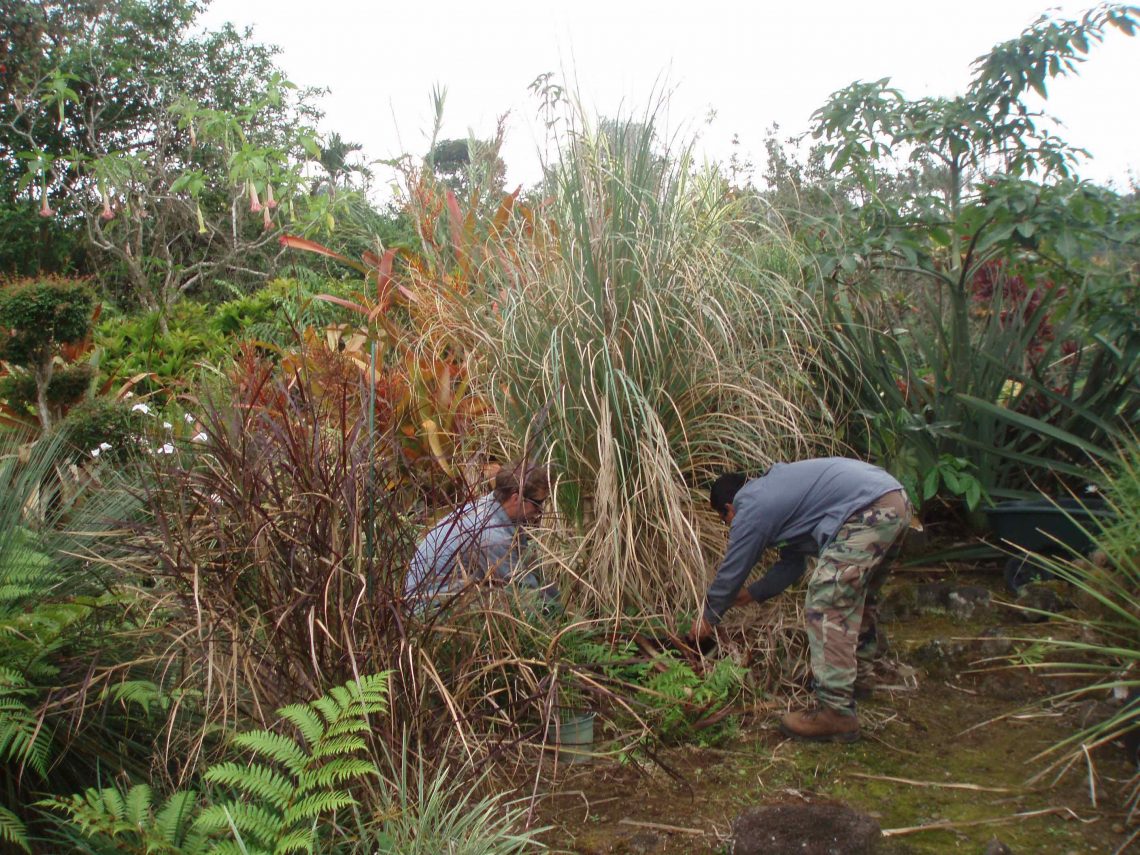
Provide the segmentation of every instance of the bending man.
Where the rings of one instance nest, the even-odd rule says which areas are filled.
[[[763,476],[750,480],[740,473],[724,474],[712,485],[710,502],[730,528],[728,549],[707,594],[703,616],[694,623],[693,636],[696,641],[709,636],[729,606],[767,599],[779,593],[803,574],[808,556],[819,556],[808,582],[805,616],[818,706],[806,711],[789,713],[781,718],[781,729],[789,736],[806,739],[849,742],[858,739],[859,724],[854,705],[856,680],[869,681],[872,677],[873,644],[858,641],[874,638],[873,610],[865,608],[868,594],[876,592],[886,577],[886,553],[907,527],[913,513],[903,486],[883,469],[859,461],[842,458],[824,458],[774,465]],[[768,547],[780,546],[780,559],[761,580],[742,590],[750,572]]]

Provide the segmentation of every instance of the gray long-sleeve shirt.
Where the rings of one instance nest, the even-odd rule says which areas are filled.
[[[524,567],[523,553],[529,539],[524,529],[511,520],[493,493],[466,504],[436,524],[418,545],[405,580],[405,596],[427,601],[446,591],[459,588],[469,579],[481,579],[490,571],[504,581],[515,581],[526,587],[539,587],[538,579]]]
[[[780,561],[773,568],[778,578],[766,577],[752,587],[766,598],[781,590],[802,574],[808,554],[817,554],[824,549],[849,517],[888,493],[904,488],[895,478],[880,468],[860,461],[835,457],[776,464],[764,475],[749,481],[738,491],[733,502],[734,516],[730,531],[728,548],[706,596],[705,618],[712,624],[718,623],[766,549],[785,542]]]

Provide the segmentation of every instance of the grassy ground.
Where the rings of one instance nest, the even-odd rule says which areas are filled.
[[[999,625],[1011,636],[1056,631],[1054,624],[1029,626],[1001,607],[968,620],[930,612],[886,625],[901,669],[885,680],[894,686],[860,708],[864,738],[854,745],[806,744],[783,739],[774,724],[781,707],[745,718],[738,736],[720,749],[676,748],[661,751],[660,762],[620,763],[605,759],[563,768],[556,789],[541,800],[539,819],[554,826],[546,841],[558,851],[586,853],[619,852],[729,852],[731,821],[748,807],[765,804],[838,801],[872,814],[885,830],[882,853],[981,852],[995,835],[1015,853],[1114,853],[1136,829],[1125,827],[1124,792],[1133,771],[1118,748],[1095,757],[1095,777],[1082,762],[1057,781],[1028,782],[1045,764],[1034,756],[1072,731],[1081,716],[1097,713],[1090,704],[1044,708],[1031,705],[1050,693],[1050,687],[1022,672],[917,667],[920,649],[931,639],[967,638]]]

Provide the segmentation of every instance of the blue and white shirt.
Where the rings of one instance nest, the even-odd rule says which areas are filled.
[[[541,586],[536,575],[527,569],[525,550],[530,540],[525,529],[510,518],[495,495],[491,493],[464,505],[435,525],[418,545],[405,580],[404,592],[406,597],[428,602],[441,594],[457,591],[470,580],[481,580],[491,573],[505,582],[513,582],[527,588],[537,588]]]

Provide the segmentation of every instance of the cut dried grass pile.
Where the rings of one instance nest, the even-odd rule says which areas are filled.
[[[803,596],[793,592],[759,605],[730,610],[718,627],[722,655],[729,655],[763,681],[757,688],[764,694],[805,703],[810,696],[810,668],[808,662],[808,642],[805,628]]]

